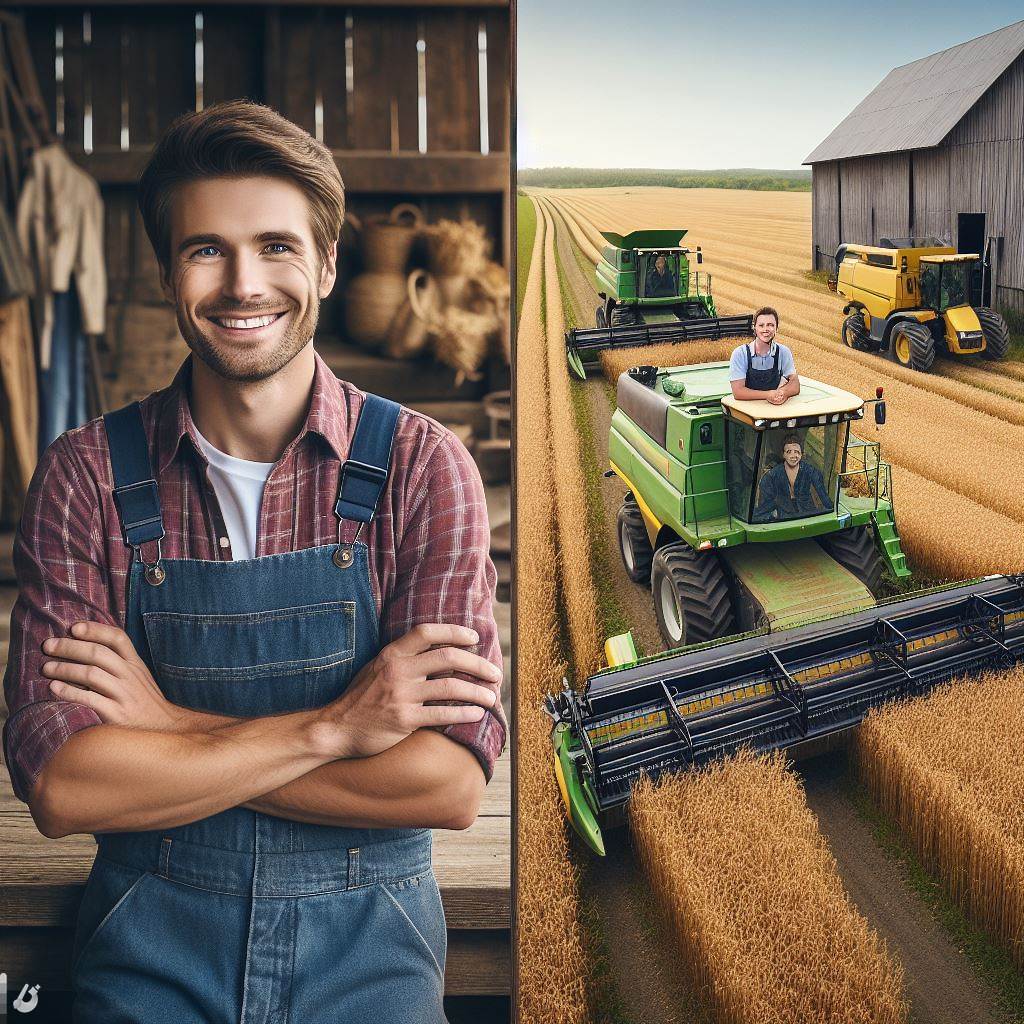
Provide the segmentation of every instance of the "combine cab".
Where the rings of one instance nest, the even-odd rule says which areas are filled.
[[[978,255],[958,253],[935,238],[883,239],[882,247],[842,244],[836,254],[836,276],[829,282],[846,301],[842,336],[845,344],[859,350],[886,354],[903,366],[925,372],[931,369],[937,353],[959,356],[980,355],[991,360],[1005,360],[1009,347],[1009,331],[1004,318],[996,311],[981,304],[983,264]]]
[[[629,634],[608,641],[608,670],[590,678],[580,692],[568,688],[547,699],[558,780],[572,824],[594,850],[603,852],[600,823],[615,821],[641,771],[654,775],[729,755],[745,744],[764,752],[851,728],[872,708],[902,694],[923,692],[942,678],[1014,661],[1024,650],[1024,588],[1017,579],[988,580],[891,601],[882,600],[885,574],[897,580],[909,576],[895,521],[890,466],[880,459],[880,445],[852,434],[869,403],[845,391],[803,377],[800,393],[782,406],[733,399],[725,362],[673,368],[637,367],[620,377],[609,441],[610,470],[629,488],[617,520],[623,566],[634,583],[650,584],[657,620],[669,653],[638,662]],[[881,392],[872,401],[876,425],[885,421]]]
[[[596,311],[596,328],[572,330],[566,334],[567,357],[571,370],[582,380],[602,350],[690,340],[752,335],[752,315],[719,317],[712,297],[710,274],[690,269],[691,254],[698,265],[703,261],[699,246],[695,251],[680,245],[685,229],[635,231],[623,236],[612,232],[601,232],[607,242],[596,270],[598,290],[603,303]]]

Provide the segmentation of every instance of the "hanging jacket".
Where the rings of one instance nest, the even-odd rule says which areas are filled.
[[[38,148],[32,155],[17,206],[17,231],[20,244],[35,278],[34,314],[38,337],[40,370],[49,368],[53,325],[53,293],[69,291],[73,275],[80,305],[82,333],[96,336],[104,332],[107,289],[103,244],[103,204],[97,183],[87,172],[78,167],[58,142]]]

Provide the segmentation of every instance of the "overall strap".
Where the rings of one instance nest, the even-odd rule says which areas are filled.
[[[401,405],[368,392],[358,419],[348,459],[341,467],[339,493],[334,512],[341,519],[348,519],[364,524],[372,520],[387,479],[393,441]]]
[[[113,495],[125,542],[135,549],[145,542],[161,540],[165,534],[157,486],[150,459],[148,442],[143,425],[140,403],[134,402],[116,411],[103,415],[114,481]]]

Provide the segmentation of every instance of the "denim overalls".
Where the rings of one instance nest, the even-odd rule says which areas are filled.
[[[782,377],[780,369],[780,351],[777,345],[772,367],[765,369],[758,369],[753,367],[750,345],[745,343],[744,347],[746,354],[746,365],[745,386],[750,389],[761,391],[773,391],[778,388]]]
[[[212,1022],[362,1024],[373,1019],[421,1024],[445,1021],[442,1004],[446,933],[440,895],[431,867],[431,832],[427,829],[342,828],[286,820],[238,806],[183,826],[150,831],[98,834],[98,849],[81,904],[73,951],[74,1021],[100,1024]],[[386,480],[399,406],[368,394],[342,475],[338,499],[339,543],[238,561],[161,558],[145,563],[140,545],[164,536],[159,501],[138,403],[105,416],[121,529],[132,550],[125,629],[169,700],[184,707],[237,716],[263,716],[322,706],[338,697],[358,670],[378,653],[378,619],[369,581],[366,544],[340,542],[341,519],[370,522]]]

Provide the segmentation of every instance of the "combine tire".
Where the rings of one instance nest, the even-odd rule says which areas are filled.
[[[610,312],[610,318],[609,323],[611,327],[626,326],[631,326],[642,322],[641,318],[633,306],[617,305],[613,306]]]
[[[850,313],[845,319],[842,326],[842,339],[848,347],[865,352],[872,351],[872,346],[862,313]]]
[[[891,340],[891,351],[893,359],[901,365],[922,372],[930,372],[935,358],[935,341],[928,327],[916,322],[903,322],[893,328]]]
[[[1004,360],[1008,353],[1010,341],[1008,327],[1004,318],[996,311],[987,307],[976,307],[975,310],[981,326],[985,342],[985,347],[982,354],[988,360]]]
[[[627,574],[633,582],[645,584],[650,580],[652,562],[654,553],[638,505],[631,497],[627,497],[617,515],[617,530],[621,557]]]
[[[727,582],[716,554],[695,551],[684,541],[661,547],[653,557],[651,583],[657,621],[663,638],[670,649],[723,637],[735,632],[735,621]]]
[[[819,543],[834,560],[867,586],[871,593],[878,596],[883,578],[884,564],[880,553],[874,541],[870,527],[856,527],[823,537],[818,538]]]

